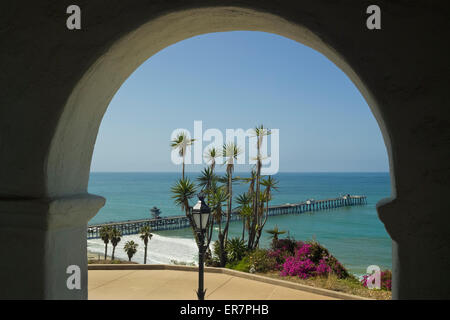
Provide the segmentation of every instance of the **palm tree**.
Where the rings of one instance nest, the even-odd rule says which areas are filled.
[[[221,226],[222,218],[224,214],[223,209],[224,203],[228,201],[229,195],[225,187],[223,186],[218,187],[215,183],[214,185],[214,189],[212,189],[212,193],[211,197],[210,206],[213,217],[219,227],[219,235],[222,231]]]
[[[252,168],[250,177],[237,177],[237,180],[239,180],[243,182],[244,183],[248,183],[249,185],[248,192],[247,192],[250,197],[253,197],[254,192],[255,192],[254,187],[256,179],[256,171],[253,169]]]
[[[219,152],[216,147],[212,147],[206,151],[204,155],[204,159],[205,158],[207,162],[210,162],[210,168],[212,173],[214,173],[215,165],[216,163],[215,159],[220,156]]]
[[[256,164],[256,169],[255,190],[255,194],[258,195],[260,194],[260,183],[262,162],[263,156],[261,153],[261,148],[263,141],[264,136],[270,135],[271,131],[262,125],[258,126],[253,130],[254,136],[257,140],[256,145],[257,149]],[[254,203],[253,208],[254,212],[254,216],[251,229],[251,235],[249,238],[249,248],[255,248],[255,242],[254,242],[256,235],[256,226],[259,208],[260,207],[259,202],[259,196],[254,196]]]
[[[181,179],[171,188],[172,196],[176,205],[180,206],[181,210],[185,212],[186,217],[188,218],[191,226],[195,225],[193,219],[189,212],[190,210],[189,200],[193,198],[197,191],[195,184],[188,179]],[[197,235],[193,229],[194,240],[198,243]]]
[[[133,256],[137,251],[138,244],[131,240],[131,241],[126,242],[123,249],[127,253],[130,263]]]
[[[250,197],[248,193],[243,193],[236,198],[236,203],[240,205],[237,208],[243,224],[242,237],[242,241],[244,241],[245,235],[245,229],[247,221],[251,214],[252,210],[250,206],[250,204],[252,201],[251,195]]]
[[[271,177],[273,176],[269,176],[261,181],[261,185],[265,186],[265,190],[263,192],[262,197],[266,204],[265,216],[264,219],[259,222],[258,232],[257,234],[256,245],[258,245],[262,230],[263,229],[268,217],[269,209],[269,201],[272,200],[272,191],[278,189],[278,181],[274,178]],[[263,202],[262,200],[261,207],[263,207],[264,203]]]
[[[195,184],[188,179],[180,179],[171,189],[172,194],[172,198],[174,199],[175,204],[179,206],[185,213],[188,218],[189,216],[189,200],[193,198],[197,191]]]
[[[251,211],[249,215],[249,209],[246,209],[247,219],[248,239],[247,245],[248,249],[252,249],[253,240],[256,234],[255,228],[257,227],[257,218],[254,212],[255,200],[255,187],[257,174],[255,169],[252,169],[250,177],[238,177],[238,179],[244,183],[248,183],[249,185],[247,193],[250,199],[251,204],[248,205]]]
[[[213,194],[212,192],[210,206],[212,214],[214,219],[218,225],[218,238],[220,253],[219,258],[221,266],[225,266],[226,262],[226,252],[225,248],[226,244],[224,234],[222,231],[222,219],[224,214],[223,209],[224,203],[226,203],[229,197],[229,194],[224,186],[217,187],[216,183],[214,183]],[[207,247],[209,247],[209,244],[211,240],[212,229],[208,239]]]
[[[267,220],[267,214],[264,218],[264,205],[267,200],[267,196],[266,193],[260,191],[259,196],[257,215],[257,222],[255,230],[256,231],[256,235],[253,247],[256,248],[258,247],[260,237],[265,224]]]
[[[213,173],[213,169],[211,167],[207,167],[202,170],[201,174],[197,179],[198,184],[201,188],[203,192],[204,191],[208,194],[210,190],[211,185],[213,181],[213,180],[217,180],[217,176]]]
[[[161,210],[155,206],[154,207],[150,209],[151,214],[153,219],[157,219],[160,218],[161,212]]]
[[[272,235],[272,243],[276,243],[274,242],[278,241],[278,236],[286,233],[286,231],[277,229],[279,228],[277,226],[276,224],[273,229],[267,230],[265,231],[268,233]]]
[[[172,149],[174,149],[178,150],[178,153],[181,158],[182,156],[182,179],[184,179],[185,175],[185,159],[187,148],[192,145],[195,140],[196,139],[192,139],[188,138],[188,134],[185,132],[180,132],[177,136],[176,138],[171,141],[171,145]]]
[[[118,244],[121,240],[121,236],[122,236],[120,231],[115,228],[113,228],[110,233],[110,237],[111,243],[113,247],[113,249],[111,259],[114,260],[115,249]]]
[[[148,241],[151,240],[151,239],[153,235],[154,234],[150,233],[151,230],[149,226],[145,226],[140,229],[140,237],[144,242],[145,247],[144,256],[144,264],[146,264],[147,258],[147,253]]]
[[[104,258],[106,261],[107,257],[107,247],[110,240],[111,228],[110,226],[104,226],[100,228],[100,236],[103,241],[105,244],[105,251]]]
[[[225,159],[227,177],[228,177],[227,185],[228,189],[228,198],[227,219],[226,224],[224,228],[224,241],[225,241],[224,245],[226,245],[227,237],[232,208],[232,189],[234,165],[237,158],[241,153],[243,151],[234,143],[229,143],[223,145],[222,155]]]
[[[213,162],[210,167],[207,167],[202,170],[201,175],[197,179],[198,184],[201,188],[202,191],[206,193],[207,202],[210,207],[211,205],[211,199],[214,193],[217,188],[217,184],[218,178],[214,173],[214,167],[215,159],[213,156]],[[207,246],[207,252],[206,252],[209,257],[211,256],[211,252],[209,246],[211,241],[214,228],[214,223],[211,223],[209,229],[206,234],[207,243],[206,248]],[[215,156],[215,148],[214,153]]]

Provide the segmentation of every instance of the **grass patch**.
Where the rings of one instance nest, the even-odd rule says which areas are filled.
[[[326,277],[319,277],[304,279],[294,276],[280,276],[278,271],[271,271],[264,273],[259,273],[260,275],[281,280],[284,280],[310,286],[341,292],[358,296],[368,298],[380,300],[390,300],[392,296],[391,292],[387,290],[379,290],[366,288],[360,283],[358,279],[351,277],[344,279],[338,279],[336,275],[330,274]]]
[[[243,272],[249,272],[250,266],[250,258],[247,256],[244,257],[244,258],[238,261],[232,263],[228,263],[226,266],[226,268],[227,268]]]

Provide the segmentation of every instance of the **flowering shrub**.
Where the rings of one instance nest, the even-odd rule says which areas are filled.
[[[321,259],[318,264],[315,271],[317,276],[323,276],[328,274],[332,272],[332,268],[328,265],[326,259]]]
[[[303,279],[307,279],[308,278],[315,273],[316,267],[314,263],[309,259],[304,260],[300,260],[296,257],[288,257],[283,265],[283,268],[280,273],[281,276],[297,276]]]
[[[392,278],[392,274],[390,270],[383,270],[385,271],[381,271],[381,289],[383,289],[391,291]],[[363,286],[367,288],[368,287],[369,277],[372,275],[364,275],[362,281]]]
[[[253,269],[254,272],[266,272],[275,269],[277,264],[275,258],[268,255],[268,250],[261,249],[257,249],[249,255],[250,265],[250,269]]]
[[[294,255],[296,249],[298,248],[299,244],[304,244],[301,242],[296,242],[295,240],[288,237],[289,238],[282,239],[278,239],[272,242],[272,250],[276,251],[277,250],[284,251],[282,252],[287,252],[291,255]]]
[[[335,274],[338,278],[343,279],[350,276],[344,266],[333,256],[329,254],[328,250],[315,241],[311,242],[296,242],[293,254],[290,254],[289,248],[282,246],[269,252],[268,255],[276,260],[278,265],[277,266],[281,276],[297,276],[303,279],[318,276],[325,276],[331,273]]]
[[[274,269],[279,271],[286,260],[286,259],[292,256],[292,254],[288,251],[284,251],[280,249],[275,249],[277,250],[268,250],[267,255],[269,257],[273,259],[274,259],[275,264],[274,265]]]
[[[277,239],[272,242],[272,249],[268,251],[268,256],[275,259],[276,263],[274,269],[280,270],[287,258],[295,255],[295,251],[305,243],[300,241],[296,241],[290,238],[286,238],[284,239]]]

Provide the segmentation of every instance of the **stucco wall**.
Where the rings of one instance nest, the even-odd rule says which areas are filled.
[[[82,30],[71,31],[66,28],[66,9],[73,1],[8,1],[0,3],[0,215],[11,215],[11,201],[19,201],[28,208],[21,207],[25,217],[37,201],[62,201],[68,197],[85,197],[93,148],[101,119],[112,97],[129,75],[144,61],[156,52],[173,43],[203,33],[234,30],[255,30],[277,33],[308,45],[321,52],[339,66],[352,80],[366,99],[380,125],[389,155],[394,198],[383,201],[379,207],[380,217],[394,241],[394,297],[450,297],[450,282],[441,275],[450,268],[449,203],[444,199],[449,193],[450,169],[448,163],[450,157],[449,64],[449,46],[444,32],[449,29],[449,10],[448,2],[403,1],[329,1],[325,0],[269,1],[260,0],[244,1],[211,0],[207,1],[177,1],[103,0],[75,1],[82,8]],[[382,10],[382,30],[366,29],[366,9],[369,4],[378,4]],[[45,265],[52,253],[52,246],[47,246],[44,254],[35,253],[34,262]],[[424,279],[416,274],[431,264],[435,271]],[[79,236],[69,235],[58,240],[63,247]],[[12,242],[15,250],[27,250],[22,243]],[[85,207],[88,214],[80,215],[80,221],[91,215],[92,207]],[[69,259],[62,257],[57,261],[63,269]],[[4,218],[0,231],[8,229],[8,219]],[[8,283],[10,276],[1,274],[0,280]],[[41,237],[54,227],[45,227]]]

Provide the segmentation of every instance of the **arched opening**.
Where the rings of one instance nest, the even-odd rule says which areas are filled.
[[[86,191],[92,152],[101,119],[108,105],[115,93],[131,73],[144,61],[155,53],[175,42],[200,34],[221,31],[241,30],[262,31],[278,34],[309,46],[325,55],[347,74],[360,91],[371,108],[380,126],[389,154],[390,146],[389,139],[374,99],[355,72],[339,54],[306,29],[292,24],[276,16],[245,9],[223,8],[202,9],[180,12],[161,17],[143,26],[121,39],[100,59],[92,67],[78,84],[68,101],[53,141],[48,164],[48,193],[54,196],[60,196],[62,191],[70,193],[80,193]],[[213,22],[205,24],[203,17],[209,17]],[[153,31],[164,29],[164,34]],[[396,189],[392,186],[392,195]],[[203,21],[198,26],[197,21]],[[65,165],[54,165],[57,163]]]
[[[280,173],[273,176],[278,180],[279,192],[275,192],[270,205],[294,204],[312,197],[317,200],[334,198],[345,192],[368,196],[368,206],[337,208],[320,213],[297,216],[272,216],[267,222],[265,230],[277,227],[288,232],[290,237],[300,240],[316,239],[328,249],[355,274],[364,274],[368,266],[375,264],[391,269],[391,242],[376,214],[375,205],[379,199],[389,196],[390,191],[386,151],[379,130],[364,100],[348,78],[326,58],[312,49],[280,36],[261,32],[228,32],[203,35],[185,40],[163,50],[139,67],[115,95],[105,116],[97,140],[91,172],[89,192],[106,197],[106,206],[90,221],[89,225],[151,218],[149,209],[155,206],[161,209],[163,218],[185,214],[173,202],[170,189],[180,176],[181,168],[170,161],[169,137],[175,128],[186,128],[194,138],[194,121],[202,120],[202,137],[209,129],[221,130],[225,138],[225,129],[251,128],[256,120],[271,128],[280,130]],[[158,230],[149,245],[148,263],[192,262],[196,252],[190,228],[167,231]],[[201,148],[202,155],[210,142],[197,141],[191,149],[186,166],[187,176],[195,183],[206,163],[194,164],[193,149]],[[128,259],[122,248],[126,241],[132,240],[140,245],[132,260],[143,264],[144,250],[139,234],[123,237],[115,253],[115,258]],[[246,192],[248,185],[236,180],[233,187],[233,207],[237,206],[235,198]],[[101,239],[90,239],[87,249],[102,255],[105,247]],[[242,237],[241,223],[233,222],[230,226],[230,237]],[[248,177],[250,166],[236,164],[235,176]],[[261,247],[270,247],[269,237],[265,233],[261,239]],[[225,168],[219,163],[216,168],[217,174],[223,175]],[[354,224],[343,227],[342,218]],[[366,171],[385,171],[378,174]],[[182,239],[173,241],[174,236]],[[109,256],[112,250],[109,244]]]

